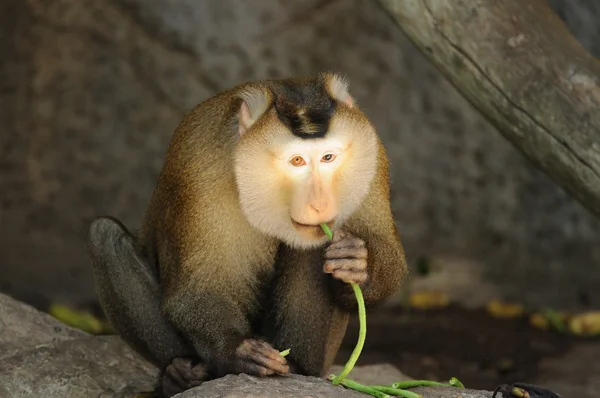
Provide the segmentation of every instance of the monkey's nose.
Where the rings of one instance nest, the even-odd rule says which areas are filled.
[[[309,205],[311,209],[312,210],[317,213],[322,213],[324,209],[328,208],[327,207],[327,204],[314,204],[314,203]]]
[[[335,207],[330,203],[324,202],[320,203],[312,203],[307,206],[302,218],[306,224],[318,225],[318,224],[331,221],[337,216]]]

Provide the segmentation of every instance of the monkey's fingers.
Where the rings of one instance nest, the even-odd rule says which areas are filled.
[[[289,367],[287,364],[283,364],[278,360],[262,354],[257,354],[252,358],[255,363],[267,369],[272,373],[286,374],[289,373]]]
[[[271,345],[263,341],[250,339],[244,341],[238,350],[238,357],[247,362],[246,366],[249,366],[254,371],[258,371],[260,375],[270,375],[274,373],[279,373],[284,374],[289,373],[289,367],[287,364],[287,360],[279,354],[279,351],[274,349]],[[253,363],[264,369],[258,369],[250,365]]]
[[[329,249],[353,248],[358,248],[365,247],[366,245],[364,241],[362,239],[358,238],[354,238],[350,239],[347,239],[341,240],[337,242],[333,242],[326,248]]]
[[[346,270],[337,270],[332,273],[334,278],[341,280],[347,283],[351,283],[362,284],[367,281],[368,277],[367,273],[363,271],[361,272]]]
[[[325,252],[325,259],[366,259],[368,255],[368,251],[366,247],[362,246],[356,247],[343,247],[339,248],[333,247],[329,247]]]
[[[277,361],[259,354],[256,354],[237,359],[237,365],[236,369],[238,373],[245,373],[261,377],[271,376],[277,373],[281,374],[285,374],[289,373],[289,369],[288,365],[283,365]]]
[[[235,369],[233,373],[237,373],[238,374],[243,373],[254,376],[259,377],[266,377],[275,375],[277,372],[267,367],[258,364],[251,359],[245,358],[247,359],[237,359]]]
[[[324,273],[332,273],[338,270],[341,270],[357,272],[364,272],[367,268],[367,261],[362,259],[352,259],[343,258],[339,259],[332,259],[326,260],[323,269]]]
[[[254,354],[260,354],[266,357],[277,361],[284,365],[288,363],[285,357],[281,356],[279,351],[272,347],[269,343],[259,340],[250,340],[250,345],[251,349]]]
[[[344,239],[347,235],[343,230],[339,229],[333,231],[333,236],[331,241],[332,243],[336,243]]]

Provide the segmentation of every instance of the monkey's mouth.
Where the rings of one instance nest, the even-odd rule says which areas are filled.
[[[301,232],[309,234],[313,236],[321,237],[325,235],[325,233],[319,224],[306,224],[295,221],[293,218],[291,220],[294,227]],[[334,220],[332,220],[324,223],[332,230],[334,224]]]

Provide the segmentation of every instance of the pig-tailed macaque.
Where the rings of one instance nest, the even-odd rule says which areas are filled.
[[[162,369],[157,392],[167,397],[222,375],[243,373],[258,376],[294,373],[323,377],[331,366],[342,341],[350,313],[357,311],[356,299],[349,282],[360,284],[367,307],[389,298],[398,289],[406,272],[404,253],[389,204],[388,159],[376,131],[349,94],[347,82],[336,74],[324,73],[314,77],[255,82],[239,85],[199,104],[184,119],[174,133],[159,180],[140,228],[134,235],[116,219],[102,216],[92,222],[89,232],[89,248],[100,302],[113,326],[132,347]],[[330,242],[319,224],[326,223],[335,233]],[[284,358],[278,352],[289,348],[292,352]]]

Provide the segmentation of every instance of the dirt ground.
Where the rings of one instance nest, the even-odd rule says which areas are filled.
[[[513,319],[498,319],[489,315],[483,310],[467,310],[452,306],[441,310],[407,312],[401,309],[388,309],[372,310],[367,313],[367,338],[358,364],[362,365],[387,362],[394,365],[404,373],[413,378],[436,380],[446,380],[454,376],[458,378],[469,388],[493,390],[497,385],[522,381],[535,381],[540,375],[540,366],[543,361],[553,358],[560,358],[575,345],[595,341],[600,348],[600,339],[584,339],[534,328],[528,324],[527,318]],[[359,327],[357,317],[350,321],[346,337],[335,363],[342,364],[346,362],[357,341]]]

